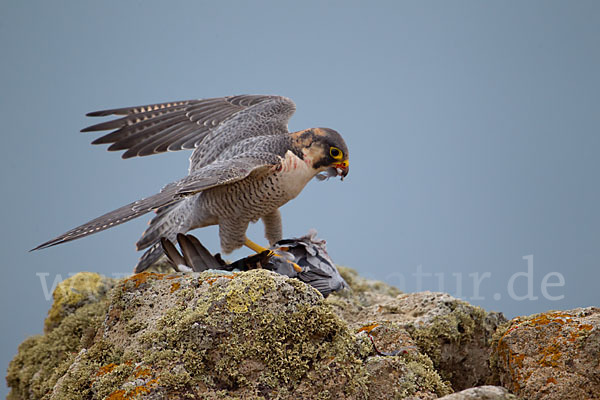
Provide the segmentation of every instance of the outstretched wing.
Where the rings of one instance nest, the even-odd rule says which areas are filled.
[[[287,132],[287,124],[296,109],[292,100],[284,97],[271,95],[240,95],[235,96],[195,100],[190,100],[98,111],[86,114],[93,117],[115,115],[123,115],[124,117],[84,128],[82,132],[113,130],[113,131],[93,141],[92,144],[110,144],[109,151],[126,150],[122,157],[127,158],[156,154],[164,152],[198,148],[209,134],[224,126],[229,121],[236,119],[235,127],[236,135],[215,135],[206,145],[210,147],[221,147],[235,140],[252,136],[283,133]]]

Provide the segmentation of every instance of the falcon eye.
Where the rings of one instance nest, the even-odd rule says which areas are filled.
[[[330,150],[330,156],[337,160],[342,159],[343,155],[342,151],[339,149],[335,147],[331,147]]]

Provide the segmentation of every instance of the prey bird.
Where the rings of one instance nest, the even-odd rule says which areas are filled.
[[[194,229],[218,224],[221,249],[226,254],[244,245],[259,253],[267,249],[246,238],[246,231],[250,222],[263,221],[266,238],[271,245],[282,239],[282,225],[279,207],[296,197],[312,178],[346,177],[349,169],[348,149],[341,135],[334,130],[326,128],[314,128],[293,132],[288,132],[288,122],[296,108],[293,101],[284,97],[272,95],[241,95],[225,97],[182,101],[97,111],[86,115],[94,117],[116,115],[122,117],[85,128],[82,132],[113,131],[91,142],[95,144],[110,144],[108,151],[124,150],[123,159],[193,148],[187,176],[163,187],[159,193],[136,201],[94,219],[32,249],[38,250],[84,237],[126,222],[152,211],[157,212],[148,227],[136,244],[138,250],[147,249],[134,269],[141,272],[157,261],[163,254],[160,242],[161,237],[175,242],[178,233],[185,233]]]
[[[161,238],[161,244],[166,255],[177,271],[186,270],[191,270],[195,272],[202,272],[210,269],[232,271],[236,270],[245,271],[250,269],[263,268],[291,278],[296,278],[318,290],[325,297],[335,291],[350,288],[326,251],[326,242],[316,238],[316,231],[312,230],[309,234],[298,238],[284,239],[271,246],[270,250],[247,257],[228,264],[217,254],[213,256],[194,235],[177,234],[177,239],[181,252],[177,250],[173,242],[165,238]],[[300,266],[300,270],[295,270],[294,265]],[[276,253],[283,257],[275,257]]]

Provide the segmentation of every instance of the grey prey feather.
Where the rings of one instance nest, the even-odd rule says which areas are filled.
[[[298,238],[281,240],[271,247],[271,251],[284,256],[280,257],[265,252],[241,259],[231,264],[226,264],[218,254],[213,257],[194,235],[177,234],[177,241],[181,250],[181,255],[170,240],[161,237],[162,249],[178,271],[182,267],[186,267],[196,272],[201,272],[209,269],[236,270],[245,270],[257,268],[264,268],[292,278],[296,278],[314,287],[326,298],[330,293],[349,287],[339,272],[326,250],[325,241],[316,239],[316,231],[311,231],[308,235]],[[301,267],[303,271],[297,272],[289,261],[293,261]]]

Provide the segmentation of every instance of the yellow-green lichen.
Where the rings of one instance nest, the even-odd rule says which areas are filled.
[[[370,357],[367,362],[367,368],[371,375],[371,381],[369,387],[369,397],[374,399],[383,398],[403,399],[409,397],[420,397],[421,394],[429,397],[433,394],[440,397],[453,392],[450,383],[442,380],[436,371],[430,358],[423,354],[416,352],[410,352],[398,356],[390,357]]]
[[[422,326],[416,326],[412,325],[406,328],[421,350],[431,358],[435,365],[438,365],[441,359],[441,342],[459,343],[471,340],[477,326],[481,325],[481,321],[485,318],[485,311],[480,308],[468,305],[470,313],[465,312],[461,307],[455,307],[450,313],[434,317],[432,321]]]
[[[477,385],[483,385],[487,380],[491,373],[489,366],[486,361],[490,351],[489,345],[495,326],[504,318],[495,314],[490,317],[483,309],[459,300],[445,301],[442,306],[449,309],[423,323],[417,323],[409,324],[406,328],[410,335],[421,351],[429,356],[442,378],[451,382],[455,390],[460,390]]]
[[[128,323],[126,327],[126,332],[129,334],[133,334],[147,327],[147,323],[143,321],[134,321],[129,323]]]
[[[188,387],[205,387],[211,390],[228,389],[231,393],[241,389],[246,393],[258,391],[274,394],[283,391],[293,392],[300,381],[309,374],[328,379],[317,379],[311,389],[314,393],[323,392],[314,388],[322,383],[324,392],[334,382],[344,382],[343,390],[349,393],[364,392],[366,377],[359,354],[360,347],[343,322],[325,305],[317,294],[307,292],[302,283],[290,285],[286,290],[292,290],[291,296],[308,296],[313,302],[294,305],[284,312],[276,311],[280,305],[270,303],[265,294],[277,292],[276,282],[270,272],[264,271],[252,271],[221,282],[224,287],[212,282],[194,307],[180,306],[167,311],[158,323],[156,331],[144,335],[142,339],[150,351],[144,356],[144,362],[156,365],[169,365],[180,361],[180,372],[160,373],[161,383],[172,382],[176,391]]]
[[[319,293],[304,283],[263,270],[255,270],[236,274],[170,274],[142,273],[121,281],[107,298],[101,296],[95,303],[90,296],[70,314],[59,319],[50,333],[27,340],[22,346],[9,371],[9,384],[13,389],[13,398],[45,398],[53,391],[54,398],[131,399],[153,396],[159,398],[315,398],[321,399],[366,398],[375,390],[378,378],[385,383],[385,371],[396,371],[391,391],[399,395],[418,395],[422,393],[447,394],[450,388],[438,376],[429,357],[418,353],[392,357],[374,357],[373,345],[366,334],[351,330]],[[456,309],[452,318],[438,321],[436,327],[414,331],[424,348],[437,337],[460,340],[460,335],[470,336],[475,327]],[[359,283],[366,291],[373,283]],[[389,288],[382,286],[376,290],[392,293]]]
[[[86,347],[93,339],[104,317],[107,307],[107,302],[103,300],[95,303],[83,305],[71,314],[63,317],[58,325],[53,328],[49,333],[28,338],[19,348],[19,352],[8,366],[7,383],[12,389],[13,398],[41,398],[49,394],[58,380],[65,374],[82,348]]]
[[[273,280],[264,275],[255,274],[254,276],[255,280],[251,281],[245,280],[241,278],[233,279],[229,285],[227,290],[224,294],[227,301],[227,307],[229,311],[236,313],[244,313],[248,312],[250,306],[255,303],[257,299],[261,298],[266,291],[274,290],[274,284]]]
[[[58,325],[63,317],[71,313],[76,309],[84,304],[98,301],[100,298],[104,297],[108,289],[112,287],[113,281],[103,277],[98,274],[89,272],[80,272],[73,276],[66,279],[58,284],[53,293],[53,303],[48,313],[48,316],[45,321],[45,331],[48,332]]]

